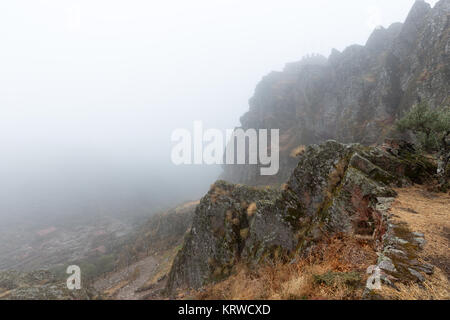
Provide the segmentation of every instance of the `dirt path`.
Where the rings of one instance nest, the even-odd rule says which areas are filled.
[[[131,265],[123,269],[98,280],[94,283],[94,287],[101,292],[106,292],[106,295],[113,299],[126,300],[138,300],[142,299],[150,293],[147,291],[137,292],[137,290],[143,286],[147,281],[153,277],[159,265],[159,258],[152,256],[150,256]]]
[[[108,299],[129,300],[140,300],[163,299],[162,291],[165,287],[168,274],[180,246],[176,246],[168,250],[145,258],[121,270],[109,274],[98,280],[94,283],[94,287],[99,291],[103,293],[104,297]]]

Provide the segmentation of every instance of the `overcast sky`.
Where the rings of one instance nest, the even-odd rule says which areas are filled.
[[[152,1],[148,0],[16,0],[0,2],[0,172],[19,182],[15,190],[19,193],[31,175],[38,176],[43,168],[61,167],[59,172],[74,170],[80,162],[89,167],[89,162],[137,168],[142,165],[162,175],[176,169],[161,164],[170,162],[170,135],[173,129],[183,127],[190,129],[194,120],[203,120],[206,127],[229,128],[239,125],[239,118],[248,108],[248,102],[258,81],[271,70],[281,70],[287,62],[295,61],[309,53],[320,53],[327,57],[333,48],[340,50],[353,43],[363,44],[377,25],[389,26],[392,22],[403,21],[415,0],[309,0],[179,0]],[[10,189],[10,180],[1,179],[0,188]]]

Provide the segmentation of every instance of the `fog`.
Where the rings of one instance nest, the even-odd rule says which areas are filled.
[[[239,118],[248,108],[248,102],[258,81],[271,70],[281,70],[287,62],[299,60],[308,53],[318,53],[328,56],[332,48],[340,50],[353,43],[363,44],[376,26],[404,20],[415,0],[344,1],[256,0],[125,1],[103,0],[17,0],[0,2],[0,224],[13,219],[51,217],[69,214],[106,214],[123,215],[146,214],[187,200],[200,198],[221,172],[218,166],[175,166],[170,161],[171,133],[176,128],[192,129],[193,121],[202,120],[206,128],[228,129],[239,125]]]

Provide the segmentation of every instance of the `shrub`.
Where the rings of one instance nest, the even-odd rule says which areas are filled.
[[[447,140],[450,134],[450,107],[432,108],[425,102],[421,102],[404,115],[397,123],[397,127],[401,132],[410,131],[416,136],[422,148],[428,151],[440,151],[447,147]]]

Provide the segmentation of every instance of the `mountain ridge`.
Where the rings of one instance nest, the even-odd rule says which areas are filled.
[[[274,177],[261,177],[258,173],[260,165],[223,165],[224,171],[220,178],[231,182],[252,185],[264,185],[281,183],[285,181],[296,164],[296,159],[290,155],[299,146],[323,142],[332,139],[345,143],[361,143],[367,145],[381,143],[388,137],[411,139],[394,131],[394,121],[419,101],[427,101],[433,108],[450,103],[450,17],[450,0],[440,0],[433,8],[422,0],[417,0],[410,11],[404,23],[395,23],[387,28],[377,28],[370,36],[365,45],[351,45],[341,52],[333,49],[328,59],[321,56],[313,56],[294,63],[288,63],[282,72],[272,72],[261,80],[249,102],[250,110],[240,118],[242,129],[280,129],[280,172]]]

